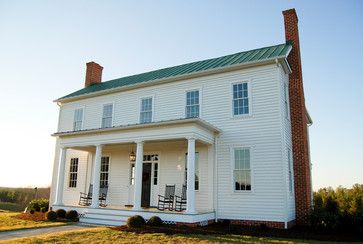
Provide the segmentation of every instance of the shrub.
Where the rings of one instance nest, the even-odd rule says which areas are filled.
[[[138,215],[134,215],[134,216],[129,217],[127,221],[127,226],[130,228],[138,228],[142,227],[145,223],[145,222],[144,218]]]
[[[77,221],[78,219],[78,212],[75,210],[69,210],[71,211],[67,211],[65,215],[66,219],[74,221]]]
[[[47,220],[51,221],[55,221],[57,218],[57,213],[53,211],[48,211],[46,214],[46,216]]]
[[[148,222],[149,225],[154,226],[161,226],[163,223],[160,217],[156,216],[154,216],[150,218]]]
[[[49,200],[47,199],[42,198],[40,199],[35,199],[29,202],[28,206],[27,206],[29,210],[33,210],[39,212],[40,212],[41,209],[44,208],[48,209],[49,207]]]
[[[35,211],[32,209],[31,211],[30,209],[30,214],[34,214]]]
[[[43,213],[45,213],[49,210],[47,208],[43,207],[42,206],[41,211]]]
[[[60,209],[56,210],[57,217],[60,218],[65,218],[66,216],[66,211],[63,209]]]

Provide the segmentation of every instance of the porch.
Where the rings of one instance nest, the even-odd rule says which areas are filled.
[[[129,216],[138,214],[148,219],[152,216],[158,216],[166,223],[196,223],[202,225],[215,218],[214,203],[214,135],[219,131],[199,119],[189,119],[182,122],[164,123],[162,127],[158,126],[154,123],[142,125],[138,128],[112,128],[86,132],[79,132],[58,134],[60,154],[57,183],[53,208],[74,209],[80,213],[82,222],[117,225],[126,221]],[[164,195],[166,185],[175,185],[175,195],[181,196],[183,185],[187,185],[185,211],[179,212],[166,210],[162,211],[157,210],[158,195]],[[71,159],[76,157],[80,160],[78,166],[77,187],[70,187],[70,177]],[[88,193],[89,184],[93,184],[91,206],[78,206],[79,192]],[[106,202],[106,207],[99,207],[99,190],[101,185],[106,183],[108,187]],[[129,159],[132,152],[136,152],[136,157],[134,161]],[[105,157],[108,164],[105,171]],[[98,143],[90,143],[96,138]]]

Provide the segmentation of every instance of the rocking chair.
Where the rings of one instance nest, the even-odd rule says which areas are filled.
[[[91,205],[92,200],[92,196],[93,186],[91,183],[89,186],[88,194],[81,192],[80,193],[79,205],[83,206],[87,206]]]
[[[166,209],[173,210],[173,206],[175,191],[175,185],[166,185],[165,190],[165,194],[164,196],[160,195],[158,195],[158,204],[157,209],[162,211]]]
[[[182,212],[180,211],[186,210],[186,206],[185,208],[187,201],[186,192],[187,188],[186,185],[183,185],[182,189],[182,193],[181,196],[175,196],[175,211]]]

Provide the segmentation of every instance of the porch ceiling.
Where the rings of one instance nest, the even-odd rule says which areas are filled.
[[[213,144],[215,135],[221,132],[218,128],[199,118],[191,118],[187,119],[181,119],[155,122],[144,124],[136,124],[121,126],[117,126],[109,128],[104,128],[75,131],[58,132],[51,135],[60,138],[60,145],[68,147],[69,146],[90,146],[98,144],[117,144],[128,143],[138,141],[155,141],[178,140],[191,137],[208,144]]]

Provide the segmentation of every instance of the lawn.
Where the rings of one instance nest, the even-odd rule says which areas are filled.
[[[286,244],[289,243],[330,243],[328,242],[294,240],[275,238],[271,238],[230,235],[184,235],[180,234],[170,235],[159,233],[136,234],[138,233],[120,231],[109,228],[95,228],[97,229],[64,232],[60,234],[50,234],[33,237],[17,239],[10,241],[4,241],[0,243],[273,243],[277,244],[282,243]]]
[[[20,219],[15,216],[17,216],[22,213],[16,212],[0,212],[0,232],[9,230],[24,229],[35,228],[39,227],[54,226],[64,225],[66,223],[58,222],[38,221]]]

